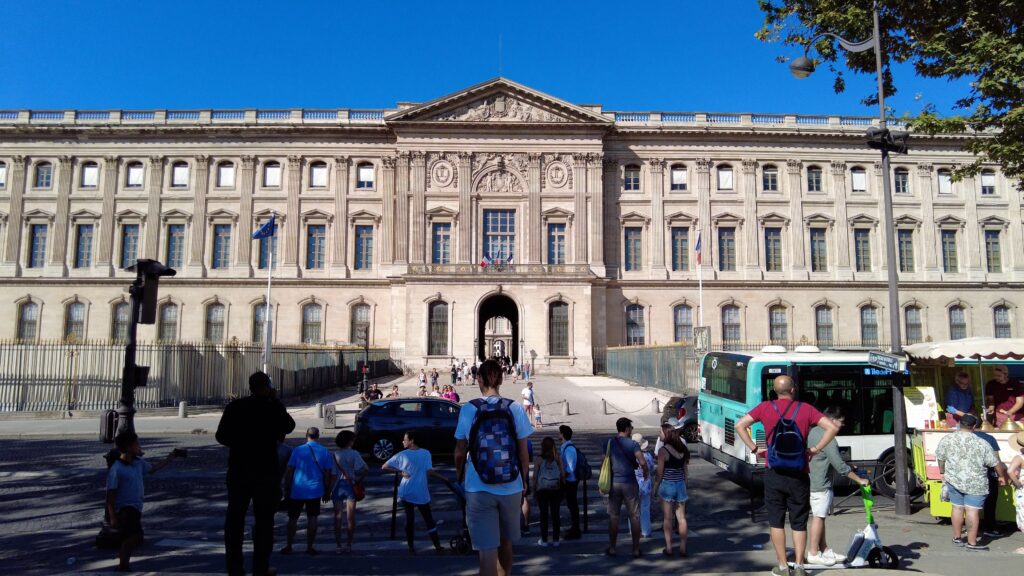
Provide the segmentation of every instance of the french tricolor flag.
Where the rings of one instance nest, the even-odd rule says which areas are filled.
[[[695,246],[696,260],[697,265],[701,265],[702,261],[702,251],[701,234],[698,230]]]

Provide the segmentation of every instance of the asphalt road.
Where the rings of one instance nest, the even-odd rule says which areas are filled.
[[[8,574],[38,574],[108,572],[116,567],[115,553],[92,547],[102,515],[105,445],[86,439],[42,438],[5,441],[0,456],[0,564]],[[644,541],[645,558],[634,560],[624,553],[629,549],[620,543],[620,555],[612,560],[602,554],[606,541],[607,516],[593,481],[590,485],[590,532],[581,541],[566,543],[558,549],[536,547],[538,514],[533,513],[533,535],[517,547],[517,571],[528,574],[651,574],[768,571],[773,560],[763,519],[753,524],[749,515],[750,501],[747,491],[724,478],[719,469],[697,459],[691,467],[687,516],[691,532],[688,560],[661,558],[663,544],[658,529],[661,516],[657,502],[654,507],[654,537]],[[223,479],[227,452],[209,435],[183,435],[143,441],[149,458],[160,458],[173,447],[187,447],[190,454],[147,480],[144,520],[147,543],[132,562],[137,571],[166,573],[223,573],[222,523],[227,498]],[[402,539],[402,517],[399,513],[398,541],[390,539],[393,479],[372,462],[367,500],[359,504],[359,527],[353,554],[335,556],[329,514],[320,516],[319,557],[274,555],[272,562],[285,574],[474,574],[476,556],[451,554],[440,557],[434,556],[421,521],[417,519],[419,555],[411,558]],[[948,545],[948,527],[936,526],[928,516],[916,525],[883,513],[878,514],[883,539],[903,556],[908,567],[943,574],[962,564],[965,570],[981,559],[994,570],[1016,568],[1019,557],[1011,554],[1021,538],[1012,536],[984,556],[970,556]],[[461,531],[461,513],[455,499],[441,483],[431,483],[435,516],[445,521],[440,530],[445,543]],[[863,525],[863,515],[855,509],[828,521],[837,548],[842,548],[855,528]],[[599,465],[599,442],[608,436],[586,433],[576,439],[594,465]],[[450,478],[454,476],[451,458],[435,458],[435,467]],[[278,517],[275,551],[283,543],[283,516]],[[556,433],[548,429],[535,434],[535,444],[540,436]],[[303,520],[297,541],[304,542]]]

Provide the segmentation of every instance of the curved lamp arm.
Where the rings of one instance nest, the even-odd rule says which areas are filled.
[[[835,34],[826,32],[820,34],[812,39],[805,47],[804,55],[806,56],[810,49],[817,41],[826,36],[834,38],[838,41],[843,48],[849,51],[857,53],[866,51],[873,48],[877,48],[877,42],[874,35],[865,40],[858,42],[851,42]]]

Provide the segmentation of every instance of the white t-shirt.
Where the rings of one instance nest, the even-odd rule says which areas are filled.
[[[401,451],[386,462],[388,466],[409,474],[408,478],[403,477],[398,490],[398,496],[402,501],[414,504],[426,504],[430,503],[427,472],[432,469],[432,459],[430,451],[420,448]]]
[[[534,393],[532,389],[528,387],[524,387],[521,393],[523,400],[523,405],[529,406],[534,404]]]

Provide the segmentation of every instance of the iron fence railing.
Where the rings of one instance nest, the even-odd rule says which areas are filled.
[[[66,343],[62,342],[19,343],[0,341],[0,412],[27,411],[101,410],[118,407],[125,345],[111,342]],[[145,343],[137,345],[137,364],[150,367],[147,387],[136,388],[136,407],[143,408],[174,406],[182,400],[194,405],[221,405],[234,398],[248,394],[248,375],[263,368],[263,345],[251,343]],[[301,397],[355,383],[362,378],[362,365],[368,364],[371,378],[395,373],[398,367],[387,349],[319,346],[279,346],[274,346],[269,373],[283,399]]]

